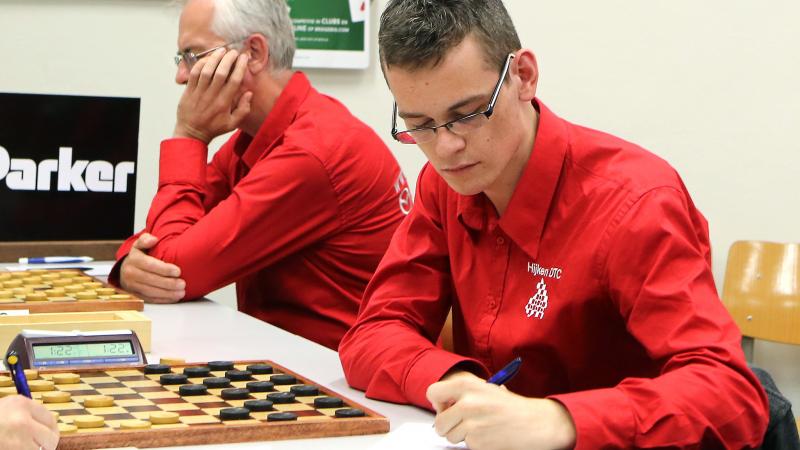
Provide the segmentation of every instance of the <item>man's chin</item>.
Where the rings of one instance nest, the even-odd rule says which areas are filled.
[[[471,196],[479,194],[484,191],[478,185],[471,183],[460,183],[449,180],[446,177],[445,180],[450,188],[459,194],[465,196]]]

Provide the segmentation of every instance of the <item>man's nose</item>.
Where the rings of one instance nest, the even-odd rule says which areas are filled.
[[[182,61],[178,64],[175,78],[175,82],[180,85],[184,85],[188,83],[189,75],[189,69],[184,61]]]
[[[436,130],[435,147],[437,155],[442,158],[446,158],[464,149],[465,145],[465,140],[463,136],[455,133],[446,127],[441,127]]]

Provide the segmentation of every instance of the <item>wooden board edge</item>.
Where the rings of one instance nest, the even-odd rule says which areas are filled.
[[[235,443],[263,441],[383,434],[389,431],[389,420],[384,418],[375,418],[334,419],[320,422],[272,423],[264,422],[257,424],[237,425],[233,424],[221,425],[195,425],[184,428],[169,428],[154,430],[119,431],[75,434],[63,436],[57,448],[61,450],[84,450],[113,447],[134,447],[143,448]]]
[[[0,310],[28,310],[30,314],[51,313],[80,312],[108,312],[128,310],[132,310],[140,312],[144,310],[144,300],[133,298],[126,300],[77,300],[73,302],[56,302],[12,303],[0,304]]]

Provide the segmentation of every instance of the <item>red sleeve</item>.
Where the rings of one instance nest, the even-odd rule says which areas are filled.
[[[340,357],[347,380],[352,387],[366,391],[368,397],[400,403],[409,403],[432,409],[425,395],[428,386],[437,381],[454,366],[461,364],[471,371],[486,376],[487,371],[478,361],[445,351],[435,345],[451,305],[451,282],[447,243],[433,196],[425,192],[422,182],[426,172],[423,168],[417,190],[417,198],[410,213],[396,231],[386,253],[365,292],[356,323],[343,338],[339,346]]]
[[[604,275],[611,296],[627,324],[628,331],[643,345],[652,359],[662,363],[661,375],[653,379],[627,378],[615,387],[553,396],[570,410],[577,429],[577,448],[624,447],[692,447],[735,448],[758,447],[768,424],[767,398],[758,381],[746,365],[740,345],[741,335],[717,295],[708,257],[708,234],[705,221],[682,192],[671,188],[661,188],[649,192],[630,206],[611,235]]]
[[[148,214],[146,230],[159,238],[159,243],[149,252],[152,256],[181,267],[181,276],[187,283],[186,298],[196,298],[271,264],[327,236],[340,227],[337,199],[327,173],[321,162],[306,151],[296,149],[274,148],[269,158],[258,161],[246,176],[239,181],[229,195],[208,209],[209,186],[206,160],[207,148],[201,142],[188,139],[169,139],[162,142],[159,187]],[[217,182],[212,184],[222,190],[225,183]]]
[[[212,162],[208,164],[205,175],[206,183],[202,193],[205,211],[207,211],[214,207],[217,203],[229,195],[231,183],[224,169],[231,165],[232,143],[235,142],[239,132],[236,133],[215,154]],[[116,262],[109,274],[108,279],[109,283],[120,288],[120,272],[122,263],[136,241],[144,231],[139,231],[124,241],[116,253]],[[200,143],[190,140],[186,140],[181,143],[193,146]]]

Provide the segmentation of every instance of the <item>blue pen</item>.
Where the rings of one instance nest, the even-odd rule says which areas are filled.
[[[24,257],[18,260],[19,264],[62,264],[67,263],[71,264],[92,262],[93,258],[86,256],[52,256],[48,257],[32,257],[28,258]]]
[[[509,381],[512,377],[516,375],[520,368],[522,362],[521,357],[517,357],[509,363],[499,371],[490,377],[486,382],[489,383],[498,385],[502,385]]]
[[[32,397],[24,371],[20,367],[20,360],[17,352],[13,350],[6,355],[6,364],[10,372],[18,394],[31,398]]]

